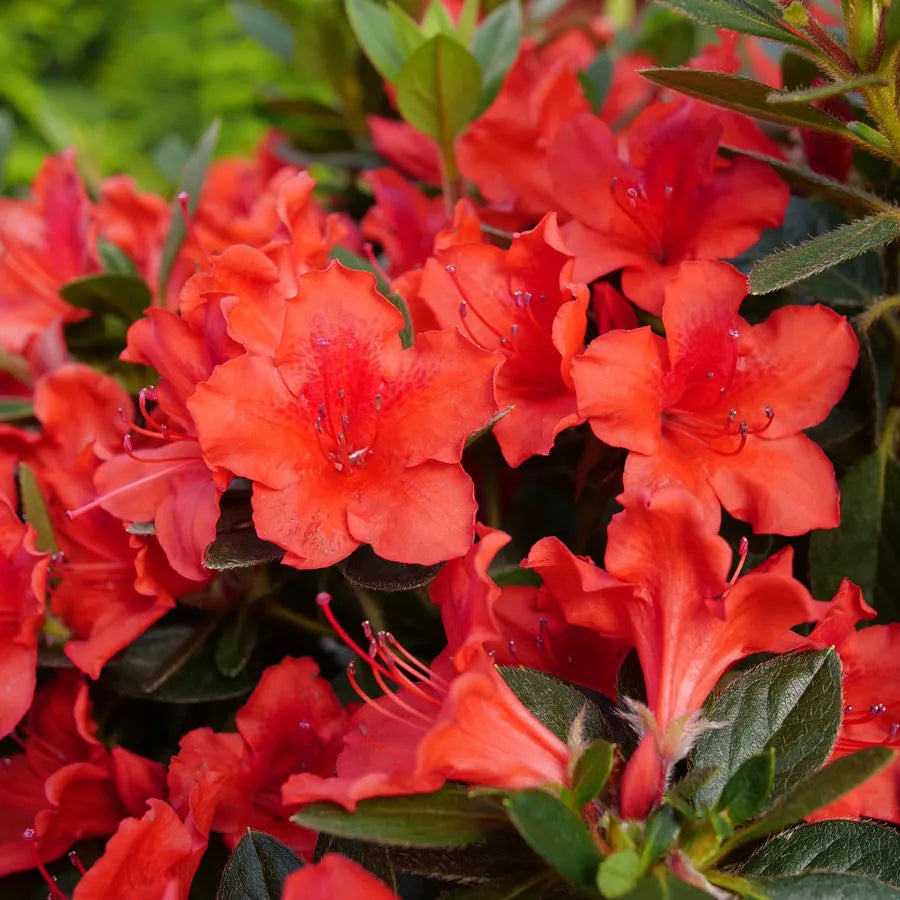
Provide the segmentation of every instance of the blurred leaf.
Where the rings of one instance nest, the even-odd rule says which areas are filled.
[[[839,662],[833,649],[822,651],[796,653],[776,657],[738,676],[716,697],[708,701],[703,717],[724,726],[703,733],[691,758],[694,767],[717,766],[720,771],[696,794],[699,806],[712,806],[718,802],[727,783],[745,761],[772,748],[776,754],[773,794],[777,797],[820,766],[828,756],[834,744],[842,713],[841,675]]]
[[[119,317],[129,324],[140,319],[144,311],[152,305],[152,297],[149,289],[142,279],[133,275],[107,273],[88,276],[71,281],[60,288],[59,293],[66,301],[74,306],[96,313],[106,313]]]
[[[35,548],[40,551],[55,553],[59,549],[55,539],[50,517],[42,494],[32,470],[27,464],[20,462],[18,466],[18,475],[20,498],[23,520],[36,531]]]
[[[578,810],[598,796],[605,786],[614,765],[616,750],[615,745],[603,740],[597,740],[590,744],[578,757],[572,779],[573,809]]]
[[[896,587],[900,582],[900,560],[896,551],[900,541],[900,463],[885,452],[880,451],[863,457],[840,479],[841,522],[837,529],[814,531],[810,538],[810,566],[811,588],[815,595],[824,599],[833,596],[843,579],[848,578],[861,588],[866,600],[877,609],[885,621],[895,621],[900,608]]]
[[[680,830],[680,825],[674,809],[665,806],[653,812],[647,823],[641,855],[642,864],[645,869],[653,862],[661,857],[669,851],[675,842]]]
[[[422,19],[421,26],[421,31],[426,39],[441,34],[451,37],[456,36],[456,26],[449,12],[440,0],[431,0]]]
[[[9,422],[32,417],[34,412],[33,403],[29,400],[23,400],[12,398],[2,398],[0,401],[0,422]]]
[[[895,213],[880,213],[863,218],[796,246],[780,250],[757,263],[750,274],[750,286],[753,293],[764,294],[785,287],[896,239],[900,234],[900,217]]]
[[[765,880],[760,883],[769,900],[899,900],[900,890],[885,884],[856,875],[837,873],[820,872]]]
[[[131,523],[126,526],[126,531],[131,534],[142,535],[152,535],[156,533],[155,523],[153,520],[148,522],[137,522]]]
[[[666,67],[682,65],[695,55],[698,41],[698,28],[695,22],[667,8],[650,5],[645,11],[640,23],[640,30],[635,43],[635,51],[648,55],[660,65]]]
[[[480,0],[463,0],[456,27],[457,36],[461,44],[467,48],[471,48],[472,41],[478,22],[478,18],[481,4]]]
[[[857,90],[861,87],[876,85],[883,85],[887,83],[883,77],[875,74],[869,74],[851,80],[834,82],[798,90],[774,91],[767,96],[768,103],[777,104],[788,102],[815,102],[843,95]]]
[[[229,7],[245,32],[286,63],[290,63],[293,55],[294,39],[293,31],[287,22],[275,12],[261,5],[243,0],[230,0]]]
[[[389,0],[387,7],[398,43],[404,60],[410,56],[427,38],[416,22],[407,12],[395,3]]]
[[[270,835],[248,829],[246,834],[242,837],[225,867],[215,900],[280,900],[285,880],[290,873],[300,868],[303,864],[289,847]]]
[[[12,148],[16,132],[14,119],[10,113],[4,109],[0,109],[0,187],[4,185],[5,175],[6,163]]]
[[[635,849],[624,849],[611,853],[603,858],[597,871],[596,884],[602,895],[607,898],[621,898],[636,887],[643,874],[643,866],[640,855]]]
[[[346,0],[346,10],[348,19],[359,44],[373,65],[388,82],[395,83],[400,72],[407,58],[404,53],[390,14],[387,9],[372,0]]]
[[[203,564],[206,568],[218,571],[263,564],[281,559],[285,551],[276,545],[262,539],[251,528],[222,533],[205,549]]]
[[[508,0],[488,15],[477,29],[472,44],[472,52],[480,67],[482,82],[481,110],[487,108],[493,101],[499,91],[505,77],[517,58],[523,30],[522,13],[518,0]]]
[[[613,70],[613,63],[610,53],[604,50],[599,53],[589,67],[578,74],[581,85],[594,113],[599,113],[606,99],[611,85]]]
[[[435,793],[361,800],[352,814],[336,803],[310,803],[292,817],[292,821],[305,827],[344,837],[407,847],[453,847],[482,840],[495,831],[508,827],[507,817],[494,799],[482,796],[471,797],[463,786],[448,785]]]
[[[96,247],[99,258],[105,272],[112,274],[131,276],[137,276],[137,271],[134,262],[120,249],[114,244],[99,236],[96,240]]]
[[[560,679],[543,672],[522,667],[518,668],[501,666],[497,668],[506,683],[522,703],[537,719],[563,742],[567,742],[572,724],[584,710],[583,734],[579,737],[586,740],[606,739],[610,736],[608,726],[601,710],[576,689]]]
[[[752,855],[741,867],[741,874],[753,877],[798,874],[808,871],[821,870],[860,874],[900,887],[900,836],[895,829],[860,821],[846,820],[827,820],[801,825],[787,832],[775,836]]]
[[[164,241],[160,265],[157,293],[158,297],[165,298],[170,274],[186,234],[186,224],[177,194],[187,193],[187,209],[190,216],[195,215],[200,194],[210,162],[218,142],[221,125],[220,120],[216,119],[211,123],[198,142],[184,166],[173,203],[169,230]]]
[[[747,758],[738,768],[727,782],[716,805],[716,811],[727,814],[729,822],[734,826],[739,825],[751,818],[762,808],[770,794],[773,786],[775,770],[775,753],[773,747],[769,747],[765,752]]]
[[[370,545],[364,544],[343,560],[337,563],[337,568],[348,582],[361,588],[391,592],[411,590],[427,585],[442,567],[443,563],[431,566],[395,562],[378,557]]]
[[[216,642],[214,659],[216,667],[222,675],[232,678],[239,674],[249,661],[258,642],[258,622],[251,612],[251,605],[245,602],[239,608],[220,634]]]
[[[527,790],[516,793],[506,799],[505,804],[512,823],[531,848],[569,880],[584,887],[591,887],[595,884],[596,874],[602,859],[596,846],[580,817],[559,800],[548,793],[538,790]]]
[[[480,101],[482,73],[478,63],[471,53],[453,39],[444,35],[436,35],[420,46],[406,61],[396,78],[396,98],[398,109],[405,120],[419,131],[436,139],[445,152],[451,152],[453,140],[476,115]]]
[[[632,891],[623,896],[623,900],[704,900],[708,900],[710,895],[705,891],[688,884],[664,869],[659,869],[646,878]]]

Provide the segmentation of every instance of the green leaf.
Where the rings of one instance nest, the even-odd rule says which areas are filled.
[[[322,833],[318,838],[315,850],[315,861],[319,862],[326,853],[338,853],[349,858],[379,878],[393,891],[397,889],[395,868],[391,856],[391,850],[382,845],[346,839],[333,835]]]
[[[772,6],[766,8],[766,4],[757,4],[743,0],[671,0],[661,0],[665,5],[682,13],[706,25],[718,28],[723,28],[802,47],[811,50],[811,45],[801,37],[794,34],[781,23]]]
[[[96,243],[96,247],[99,258],[105,272],[112,274],[136,276],[137,272],[134,262],[116,245],[98,236]]]
[[[663,856],[673,845],[680,831],[680,824],[673,809],[668,807],[662,807],[651,816],[647,823],[641,855],[641,861],[645,870],[656,860]]]
[[[650,5],[642,10],[638,34],[634,43],[634,51],[649,56],[658,66],[669,67],[685,65],[697,52],[700,29],[694,20],[684,18],[679,12],[660,6]],[[617,0],[622,6],[630,0]]]
[[[572,781],[573,809],[578,810],[598,796],[605,786],[613,767],[616,749],[615,745],[603,740],[598,740],[589,745],[578,757]]]
[[[336,804],[324,802],[309,804],[292,817],[292,821],[305,827],[344,837],[390,845],[413,847],[453,847],[482,840],[494,832],[507,827],[509,823],[503,811],[491,797],[469,795],[464,787],[449,785],[434,793],[397,797],[376,798],[360,801],[352,814]]]
[[[240,529],[219,534],[216,538],[205,550],[203,564],[208,569],[219,571],[263,564],[281,559],[285,551],[276,545],[262,539],[251,529]]]
[[[5,173],[6,163],[12,148],[15,137],[15,123],[11,114],[6,109],[0,109],[0,186],[1,188],[5,180]]]
[[[598,867],[602,859],[594,842],[581,819],[558,799],[541,790],[526,790],[513,795],[504,802],[509,816],[517,830],[534,851],[570,881],[585,887],[592,887],[595,883]]]
[[[876,214],[860,219],[798,245],[778,251],[757,263],[750,274],[750,290],[756,294],[765,294],[788,286],[900,237],[900,216],[896,212]]]
[[[243,603],[236,614],[221,633],[216,643],[214,660],[217,669],[224,676],[232,678],[239,674],[245,668],[251,657],[258,641],[258,626],[256,618],[251,614],[250,604]]]
[[[765,752],[752,756],[743,762],[726,784],[716,806],[718,812],[725,813],[733,826],[739,825],[751,818],[763,807],[772,790],[775,771],[775,757],[774,748],[769,747]]]
[[[294,32],[287,21],[275,12],[262,5],[241,0],[233,0],[228,5],[243,30],[251,37],[284,62],[290,64],[294,51]]]
[[[289,847],[267,834],[249,829],[238,844],[223,871],[216,900],[280,900],[285,880],[290,873],[302,867],[302,863]]]
[[[776,657],[738,676],[705,708],[704,717],[723,726],[706,732],[699,740],[693,755],[694,767],[717,766],[720,771],[696,794],[699,806],[714,806],[731,777],[746,760],[771,748],[775,751],[774,795],[778,796],[820,766],[828,756],[834,744],[842,713],[840,666],[834,649],[821,651],[796,653]]]
[[[860,874],[896,886],[900,886],[900,835],[896,830],[861,821],[845,820],[826,820],[800,826],[772,838],[741,866],[741,874],[755,877],[798,874],[808,871],[821,870]]]
[[[482,92],[480,109],[486,108],[495,98],[507,73],[517,58],[523,30],[522,14],[519,0],[509,0],[489,14],[476,31],[472,45],[472,51],[480,67],[482,74]]]
[[[834,596],[843,578],[848,578],[861,588],[866,599],[888,620],[894,621],[900,609],[896,588],[900,580],[900,562],[897,555],[897,547],[900,540],[900,462],[880,451],[862,457],[840,480],[841,521],[837,529],[814,531],[810,539],[810,568],[812,592],[822,598]]]
[[[726,844],[727,851],[784,829],[833,802],[854,788],[863,783],[895,759],[895,753],[887,747],[870,747],[849,755],[837,758],[822,769],[813,773],[778,798],[766,814],[734,835]]]
[[[416,22],[407,12],[395,3],[389,0],[387,7],[398,43],[404,60],[410,55],[427,39]]]
[[[618,898],[625,895],[636,887],[644,871],[640,854],[631,849],[625,849],[613,853],[605,857],[601,862],[596,874],[596,884],[602,895],[609,898]]]
[[[811,105],[804,103],[780,103],[773,106],[766,101],[772,87],[742,76],[725,74],[718,72],[677,68],[654,68],[637,71],[653,82],[715,105],[734,110],[753,117],[787,126],[801,126],[839,135],[857,143],[862,142],[843,123]]]
[[[472,41],[478,22],[478,17],[481,5],[480,0],[464,0],[457,22],[456,31],[459,42],[468,48],[471,48]]]
[[[613,69],[612,57],[608,51],[601,51],[588,68],[579,73],[578,77],[586,97],[595,113],[599,113],[602,108],[608,94],[612,79]]]
[[[32,469],[26,463],[19,463],[18,470],[19,488],[23,520],[35,530],[36,534],[35,546],[37,550],[45,552],[57,552],[59,548],[54,535],[50,517],[43,497]]]
[[[32,417],[34,410],[33,403],[29,400],[21,400],[13,398],[0,399],[0,422],[9,422]]]
[[[161,298],[165,298],[170,274],[186,234],[186,225],[178,197],[182,192],[187,194],[187,206],[188,214],[193,216],[196,211],[200,194],[208,167],[218,141],[221,123],[217,118],[210,125],[201,137],[182,169],[175,200],[173,201],[170,226],[164,242],[161,256],[157,294]]]
[[[408,58],[396,78],[396,97],[398,109],[405,120],[418,130],[434,138],[446,152],[451,152],[454,139],[477,113],[481,94],[481,68],[472,54],[453,39],[444,35],[437,35],[424,43]]]
[[[370,545],[363,544],[348,557],[336,564],[338,569],[347,581],[356,586],[368,589],[389,592],[412,590],[428,584],[442,567],[443,563],[430,566],[389,561],[377,556]]]
[[[453,38],[456,34],[456,26],[449,12],[440,0],[432,0],[427,9],[421,23],[421,32],[426,39],[441,34]]]
[[[709,894],[702,890],[686,883],[664,869],[660,869],[639,883],[634,890],[625,895],[624,900],[709,900]]]
[[[387,9],[372,0],[346,0],[346,9],[348,20],[360,46],[375,68],[389,82],[394,84],[406,58],[390,14]]]
[[[799,102],[803,103],[823,100],[838,96],[855,91],[862,87],[876,85],[883,85],[887,83],[883,76],[873,74],[869,74],[851,80],[834,82],[799,90],[781,91],[774,91],[768,95],[767,101],[772,104],[779,104],[789,102]]]
[[[885,884],[856,875],[823,872],[766,880],[761,883],[767,897],[771,900],[896,900],[900,895],[900,890]]]
[[[664,797],[665,802],[686,815],[691,815],[693,811],[692,801],[695,795],[704,787],[709,784],[719,771],[717,766],[708,765],[695,767],[690,770],[682,779],[669,788]]]
[[[152,305],[152,297],[149,288],[141,278],[131,275],[108,273],[88,276],[73,280],[60,288],[59,293],[66,301],[74,306],[96,313],[109,313],[131,323],[140,318],[145,310]]]
[[[609,729],[601,710],[576,689],[560,679],[543,672],[522,667],[498,667],[499,672],[509,687],[528,710],[563,742],[567,742],[572,725],[584,708],[583,740],[609,739]]]

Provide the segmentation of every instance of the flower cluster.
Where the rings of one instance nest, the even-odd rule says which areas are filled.
[[[849,579],[831,601],[793,560],[810,532],[839,527],[842,507],[833,462],[814,437],[847,390],[861,350],[853,326],[834,307],[786,296],[765,308],[753,300],[738,258],[784,221],[791,191],[774,166],[802,148],[775,142],[749,119],[653,86],[634,71],[649,60],[637,51],[615,57],[607,99],[591,98],[585,71],[613,33],[603,18],[578,28],[562,17],[524,41],[494,100],[449,143],[419,126],[372,116],[371,138],[386,167],[365,171],[356,186],[369,203],[359,223],[269,136],[253,161],[214,161],[198,194],[169,203],[117,175],[89,195],[70,150],[47,158],[27,198],[0,199],[0,739],[0,877],[37,869],[55,898],[128,898],[187,900],[199,868],[223,843],[239,868],[242,842],[267,835],[281,855],[283,898],[393,897],[393,888],[329,846],[326,833],[392,846],[453,846],[416,819],[415,797],[451,798],[471,828],[516,829],[536,856],[522,871],[536,885],[565,880],[615,898],[646,879],[678,878],[700,892],[761,897],[744,877],[717,868],[770,795],[798,764],[774,738],[741,756],[744,765],[774,765],[757,806],[738,815],[739,766],[679,797],[677,785],[723,728],[739,728],[714,702],[770,666],[812,659],[835,667],[836,729],[814,764],[900,743],[898,623],[855,628],[877,614]],[[900,767],[879,756],[877,777],[801,811],[795,819],[876,818],[900,824]],[[759,45],[725,32],[689,65],[732,74]],[[532,814],[549,797],[577,838],[560,860],[543,845]],[[401,797],[412,803],[405,832],[393,832],[373,812]],[[171,708],[190,709],[155,729],[135,721]],[[736,665],[752,656],[768,662],[735,680]],[[685,817],[663,842],[660,821]],[[891,429],[878,452],[892,456]],[[361,633],[346,623],[363,610]]]

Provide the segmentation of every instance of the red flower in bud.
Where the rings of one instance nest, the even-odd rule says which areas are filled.
[[[197,771],[205,770],[215,777],[210,801],[214,809],[211,830],[224,833],[229,846],[233,848],[250,827],[273,835],[311,861],[317,834],[288,821],[295,809],[282,804],[280,786],[291,773],[302,771],[325,776],[332,773],[348,718],[327,682],[318,676],[318,667],[309,659],[288,659],[266,670],[250,698],[236,716],[237,733],[216,733],[205,727],[190,732],[181,740],[179,753],[171,761],[168,778],[170,801],[178,813],[185,813]]]
[[[286,563],[302,568],[321,568],[342,559],[364,542],[386,559],[429,564],[463,554],[472,540],[475,508],[472,484],[459,463],[465,438],[488,420],[495,409],[492,384],[497,357],[479,350],[455,332],[431,332],[418,336],[415,346],[403,352],[399,334],[405,322],[396,308],[375,291],[373,276],[334,264],[322,272],[309,272],[298,279],[298,295],[286,303],[283,332],[272,357],[249,353],[219,366],[188,402],[207,462],[253,480],[254,522],[259,535],[287,549]],[[232,318],[228,327],[239,337]]]
[[[0,804],[5,812],[0,823],[0,876],[27,869],[58,857],[80,839],[102,837],[114,833],[122,817],[143,806],[146,799],[163,791],[163,767],[116,747],[111,755],[94,736],[96,728],[90,717],[90,703],[84,678],[73,672],[64,672],[35,693],[33,705],[22,731],[24,738],[16,737],[25,752],[0,760]]]
[[[325,855],[319,863],[305,866],[289,875],[285,881],[282,900],[333,900],[337,898],[344,900],[398,900],[398,896],[380,880],[356,863],[340,854],[331,853]]]
[[[548,454],[559,431],[582,421],[577,411],[570,371],[573,357],[583,351],[589,293],[585,285],[572,282],[575,261],[561,242],[554,214],[548,214],[534,230],[517,235],[507,251],[484,243],[460,243],[438,252],[423,272],[417,294],[442,328],[456,327],[478,347],[499,351],[505,359],[497,374],[496,396],[499,407],[512,409],[492,429],[508,463],[516,467],[532,454]]]
[[[858,343],[847,320],[824,307],[781,307],[763,324],[751,326],[737,315],[746,287],[745,277],[724,262],[686,262],[668,286],[662,317],[668,337],[662,339],[647,328],[601,335],[572,366],[579,410],[601,441],[630,450],[624,472],[624,488],[678,484],[688,487],[714,516],[720,503],[735,517],[750,522],[756,532],[798,535],[815,528],[834,528],[839,522],[838,492],[832,467],[824,452],[801,432],[823,420],[844,391],[858,356]]]
[[[587,282],[621,268],[623,294],[642,308],[657,315],[662,308],[665,284],[676,275],[681,261],[732,257],[753,245],[763,230],[781,223],[789,196],[788,188],[767,165],[742,157],[726,165],[716,156],[721,129],[714,113],[691,103],[657,104],[644,111],[627,131],[627,163],[619,156],[617,139],[597,117],[577,115],[561,129],[548,152],[554,183],[554,207],[574,219],[563,227],[564,238],[576,257],[575,278]]]
[[[784,571],[790,561],[789,548],[768,563],[767,569],[737,578],[744,561],[729,579],[731,552],[726,542],[717,536],[718,518],[709,516],[689,492],[670,486],[651,493],[632,489],[618,498],[624,509],[609,524],[605,572],[588,559],[574,556],[557,538],[546,538],[536,543],[525,563],[536,570],[557,599],[567,621],[605,636],[622,639],[636,648],[645,680],[648,706],[656,723],[640,722],[643,730],[654,730],[660,765],[643,767],[664,772],[686,752],[696,734],[691,721],[722,674],[737,660],[764,649],[793,626],[814,618],[813,602],[805,588]]]

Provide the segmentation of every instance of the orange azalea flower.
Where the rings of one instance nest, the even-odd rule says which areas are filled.
[[[726,164],[716,155],[722,129],[714,113],[693,103],[655,104],[643,112],[627,130],[627,163],[620,156],[617,139],[599,118],[580,114],[561,128],[549,150],[549,168],[554,180],[554,208],[572,218],[563,228],[563,236],[576,257],[575,278],[585,282],[622,268],[622,292],[640,307],[657,315],[662,308],[665,284],[675,276],[682,260],[731,258],[754,244],[763,230],[781,224],[789,195],[788,188],[769,166],[743,157]]]
[[[822,450],[801,432],[822,421],[845,390],[858,356],[858,343],[847,320],[824,307],[782,306],[763,324],[751,326],[737,315],[746,287],[745,277],[724,262],[686,262],[666,288],[666,302],[662,315],[667,337],[659,337],[648,328],[602,334],[572,366],[579,410],[601,441],[630,450],[624,472],[624,488],[680,484],[690,489],[715,516],[720,502],[735,517],[750,522],[756,532],[798,535],[815,528],[834,528],[839,522],[838,493],[832,466]]]
[[[628,814],[641,816],[655,799],[671,765],[684,755],[696,733],[693,718],[723,673],[737,660],[764,649],[795,625],[814,618],[814,604],[805,588],[788,573],[791,549],[782,552],[761,571],[729,578],[731,552],[725,540],[717,536],[718,518],[710,516],[688,491],[670,486],[656,491],[630,490],[618,498],[625,509],[610,522],[604,572],[587,559],[575,556],[555,537],[537,542],[525,562],[539,573],[556,598],[567,621],[609,637],[624,639],[636,648],[646,684],[647,705],[656,722],[641,721],[650,749],[641,750],[637,760],[644,777],[641,801],[630,800]]]
[[[572,281],[575,262],[560,238],[554,214],[548,214],[534,230],[517,235],[507,251],[485,243],[461,243],[438,252],[424,269],[417,293],[442,328],[456,327],[478,346],[501,352],[505,360],[497,375],[496,397],[499,407],[512,409],[492,429],[509,464],[516,467],[532,454],[548,454],[559,431],[580,423],[570,371],[573,357],[583,350],[589,292],[585,285]]]
[[[273,357],[249,353],[220,365],[188,402],[207,462],[253,480],[254,521],[259,535],[286,548],[285,562],[300,568],[321,568],[342,559],[364,542],[386,559],[431,564],[465,553],[472,539],[475,509],[472,483],[459,463],[465,438],[487,422],[495,409],[492,383],[497,357],[478,349],[456,332],[431,332],[418,336],[415,346],[403,352],[399,335],[405,321],[399,311],[375,290],[373,276],[334,264],[324,271],[299,276],[297,296],[286,302],[283,331]],[[240,337],[233,318],[228,321],[233,336]]]
[[[285,881],[282,900],[362,900],[398,900],[397,895],[375,876],[350,859],[339,854],[332,853],[325,855],[319,863],[305,866],[289,875]]]

